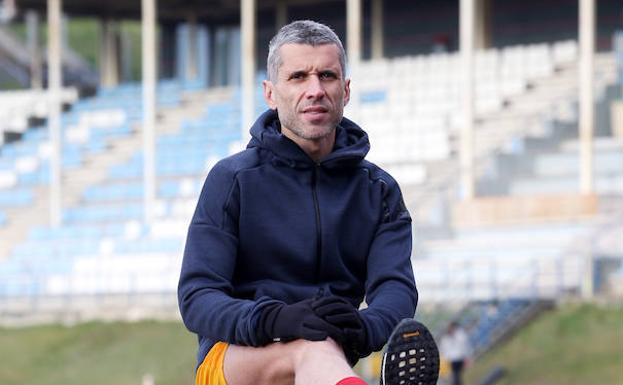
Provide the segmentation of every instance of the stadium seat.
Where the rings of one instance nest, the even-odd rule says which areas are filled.
[[[29,229],[27,239],[17,244],[6,262],[0,262],[0,292],[29,295],[33,293],[63,294],[123,292],[129,290],[174,290],[186,230],[207,172],[221,158],[241,146],[241,91],[235,89],[226,95],[207,102],[198,116],[181,118],[180,124],[156,135],[156,219],[150,226],[143,225],[143,153],[140,148],[127,150],[127,155],[107,164],[104,177],[78,191],[80,200],[63,209],[64,224],[57,228],[37,225]],[[355,120],[369,133],[372,145],[368,158],[384,167],[404,186],[424,186],[431,175],[428,165],[453,159],[457,151],[456,136],[460,127],[461,83],[460,59],[457,52],[363,61],[354,84],[358,84],[360,110]],[[519,273],[526,275],[526,285],[555,285],[549,282],[530,282],[535,269],[550,271],[560,268],[574,272],[574,267],[561,262],[559,244],[583,233],[584,229],[570,226],[566,228],[510,229],[469,233],[457,232],[453,240],[426,243],[418,251],[416,277],[424,293],[433,300],[449,295],[488,298],[493,295],[495,286],[501,287]],[[141,85],[130,83],[111,88],[100,88],[96,96],[75,102],[70,111],[63,113],[63,171],[84,167],[91,156],[113,150],[117,141],[134,134],[134,126],[142,117]],[[476,55],[475,77],[477,117],[502,111],[507,99],[525,92],[528,85],[537,77],[549,76],[556,67],[575,60],[577,48],[573,41],[550,45],[539,44],[478,51]],[[1,206],[31,205],[34,198],[33,187],[49,183],[50,142],[46,127],[34,127],[24,131],[21,141],[4,145],[0,153],[0,226],[7,221]],[[200,84],[191,82],[161,81],[158,86],[158,107],[178,107],[186,90],[197,90]],[[535,163],[544,176],[554,168],[565,175],[573,160],[560,154],[535,158]],[[577,119],[577,109],[570,100],[556,106],[556,116]],[[442,291],[433,291],[430,286],[444,281],[451,272],[457,281]],[[605,162],[605,173],[623,161],[613,154]],[[255,109],[258,113],[267,109],[258,87]],[[518,247],[499,250],[490,246],[530,243],[530,247]],[[496,130],[512,130],[510,126],[498,124]],[[472,291],[465,291],[466,284],[474,285]]]
[[[5,207],[15,207],[31,205],[33,202],[33,192],[29,189],[20,188],[22,189],[11,189],[7,190],[3,189],[0,189],[0,208]]]

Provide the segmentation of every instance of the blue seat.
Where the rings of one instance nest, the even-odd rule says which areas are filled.
[[[0,281],[0,295],[7,297],[31,297],[39,294],[40,289],[36,279],[33,276],[25,274],[21,274],[19,275],[9,276]]]
[[[91,129],[90,134],[90,140],[96,140],[98,141],[106,139],[111,138],[123,137],[131,134],[132,130],[129,124],[124,124],[116,127],[111,127],[103,128],[99,127]]]
[[[160,183],[158,190],[158,194],[160,197],[169,199],[177,197],[180,193],[180,185],[178,181],[164,181]]]
[[[44,260],[48,259],[63,258],[70,258],[75,256],[90,255],[98,254],[99,248],[99,242],[91,239],[82,239],[78,238],[60,239],[52,238],[45,240],[28,240],[16,246],[12,252],[11,257],[19,259],[22,258],[32,262],[37,262],[37,266]]]
[[[142,210],[143,212],[142,202],[130,202],[132,203],[80,206],[67,209],[63,212],[63,217],[67,224],[110,222],[120,222],[132,220],[138,220],[142,219]]]
[[[116,200],[120,201],[140,199],[143,195],[143,187],[141,182],[137,181],[133,181],[131,182],[110,184],[90,186],[87,188],[83,194],[83,198],[88,202],[114,201]]]
[[[153,253],[160,253],[164,252],[171,253],[181,252],[184,244],[183,239],[176,238],[152,239],[145,238],[137,240],[121,242],[116,242],[114,250],[116,254],[130,254]]]
[[[142,151],[136,151],[133,155],[128,161],[122,164],[110,166],[108,174],[109,178],[114,179],[126,179],[137,178],[142,175],[143,162],[142,161]]]
[[[31,156],[37,154],[39,147],[39,142],[23,141],[8,143],[3,146],[2,150],[2,154],[7,157],[12,158],[23,156]]]
[[[23,206],[27,206],[33,204],[33,194],[32,190],[24,188],[17,188],[19,189],[4,190],[0,190],[0,207],[4,206],[6,207]]]
[[[38,169],[28,173],[19,174],[18,179],[18,183],[23,186],[33,186],[37,185],[46,184],[50,182],[50,173],[48,164],[45,161]]]
[[[360,99],[361,103],[365,104],[372,103],[380,103],[385,102],[387,98],[386,91],[384,90],[379,90],[377,91],[373,91],[365,92],[360,95]]]
[[[532,303],[529,299],[519,298],[510,298],[498,304],[495,312],[491,313],[488,304],[484,304],[480,310],[474,326],[470,334],[470,340],[475,349],[479,349],[490,345],[492,341],[494,334],[498,330],[506,325],[506,323],[511,322],[516,318],[516,314]]]
[[[35,127],[28,129],[23,135],[23,141],[40,142],[47,139],[48,139],[48,132],[47,127]]]
[[[13,170],[15,165],[14,159],[7,157],[2,156],[1,150],[1,146],[0,149],[0,171]]]
[[[37,226],[30,230],[28,239],[38,241],[57,239],[57,240],[80,239],[91,242],[100,240],[105,237],[121,237],[124,233],[124,226],[120,223],[113,223],[109,224],[81,224],[77,225],[71,224],[66,224],[57,228],[53,228],[46,226]]]

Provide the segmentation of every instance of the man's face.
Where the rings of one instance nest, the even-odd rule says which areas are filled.
[[[315,46],[300,44],[285,44],[279,49],[282,63],[278,71],[277,79],[274,83],[270,81],[264,81],[264,96],[270,108],[277,109],[282,128],[305,140],[318,140],[326,137],[333,132],[343,116],[343,108],[348,102],[350,94],[349,84],[351,80],[344,80],[339,58],[339,51],[337,45],[329,44]]]

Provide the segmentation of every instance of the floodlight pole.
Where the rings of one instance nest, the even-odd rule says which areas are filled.
[[[275,32],[278,32],[280,28],[284,26],[287,22],[288,15],[287,10],[287,5],[286,0],[277,0],[275,11],[276,25]]]
[[[101,21],[100,57],[99,61],[100,65],[100,82],[102,86],[109,87],[113,87],[119,85],[119,46],[118,41],[119,27],[117,22],[107,18],[102,20]]]
[[[255,39],[256,35],[255,31],[256,27],[256,4],[255,0],[241,0],[241,44],[241,57],[242,75],[241,73],[242,90],[241,101],[242,105],[241,148],[244,146],[250,137],[249,132],[250,127],[253,122],[253,118],[255,107],[255,84],[256,60]]]
[[[579,108],[580,112],[579,121],[579,132],[580,180],[580,194],[594,194],[593,145],[593,140],[595,116],[594,93],[594,63],[595,41],[595,0],[580,0],[579,9],[579,45],[580,51],[579,74]],[[592,243],[586,249],[584,274],[582,288],[582,297],[590,300],[594,294],[594,260]]]
[[[372,19],[371,34],[371,53],[372,59],[378,60],[383,58],[384,48],[384,35],[383,28],[384,30],[383,17],[383,0],[372,0],[372,8],[371,15]]]
[[[61,26],[62,21],[61,14],[62,5],[61,0],[48,0],[47,4],[48,12],[48,93],[49,108],[48,126],[51,143],[50,162],[50,223],[52,227],[59,227],[62,223],[62,169],[61,165],[62,157],[61,110],[62,67]]]
[[[594,190],[593,149],[594,115],[595,117],[594,94],[594,62],[595,40],[595,0],[580,0],[579,31],[579,46],[580,50],[579,73],[579,89],[580,111],[579,115],[580,159],[580,192],[583,194],[592,194]]]
[[[474,66],[475,0],[460,0],[460,65],[462,69],[462,84],[461,91],[462,95],[463,117],[461,127],[460,146],[461,199],[466,200],[473,199],[475,195],[474,154],[474,127],[475,105],[474,100],[475,96],[474,87]]]
[[[362,53],[361,54],[362,40],[362,7],[361,0],[347,0],[347,31],[346,35],[347,45],[347,54],[350,70],[350,78],[356,81],[359,75]],[[357,87],[351,87],[350,94],[350,102],[349,100],[351,114],[350,118],[357,119],[359,112],[359,104],[360,94]]]
[[[142,93],[143,115],[142,119],[143,137],[143,153],[144,207],[143,206],[144,222],[149,225],[154,220],[154,207],[156,202],[155,143],[156,97],[157,68],[156,41],[156,23],[157,17],[156,0],[142,0],[142,55],[143,59],[142,64]]]
[[[43,87],[42,70],[42,58],[39,37],[39,32],[40,24],[39,15],[35,10],[30,10],[26,12],[25,20],[26,19],[28,42],[28,48],[30,56],[30,83],[31,89],[35,89],[39,90]]]
[[[187,16],[188,30],[187,58],[186,67],[186,79],[194,81],[198,78],[198,62],[198,24],[196,15],[192,13]]]

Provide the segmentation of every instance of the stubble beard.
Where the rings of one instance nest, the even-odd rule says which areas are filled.
[[[335,117],[320,129],[317,126],[299,119],[293,114],[290,112],[283,114],[278,110],[279,119],[283,128],[285,127],[296,135],[296,136],[306,140],[318,140],[326,137],[332,134],[341,120],[343,114],[343,110],[338,112]],[[308,129],[304,126],[310,127]]]

